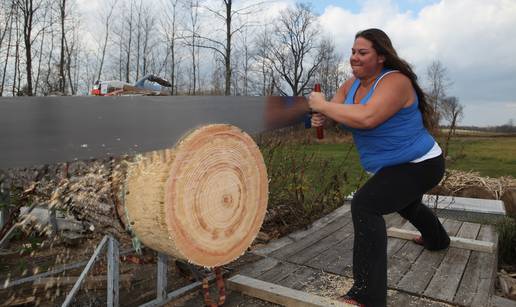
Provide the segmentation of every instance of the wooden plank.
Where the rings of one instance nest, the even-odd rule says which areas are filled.
[[[395,287],[411,293],[416,293],[420,294],[423,293],[446,254],[448,250],[438,251],[430,251],[425,249],[413,264],[408,272],[401,279]],[[456,235],[463,223],[451,220],[446,220],[443,225],[447,231],[449,235]]]
[[[463,277],[456,294],[454,298],[454,302],[466,306],[487,306],[488,304],[489,297],[493,290],[497,265],[496,253],[488,253],[473,251],[464,273]],[[488,225],[483,225],[481,228],[477,239],[492,242],[496,239],[496,234],[492,226]]]
[[[291,274],[299,268],[299,265],[280,261],[274,267],[263,274],[257,277],[259,279],[264,281],[273,283],[277,283]]]
[[[325,238],[289,257],[287,261],[295,263],[303,264],[313,258],[333,247],[339,243],[353,234],[353,224],[350,222],[345,226],[339,229]]]
[[[491,302],[490,306],[495,307],[514,307],[516,306],[516,302],[513,300],[512,300],[502,297],[494,295],[491,300]]]
[[[386,227],[400,227],[406,223],[407,222],[400,214],[396,213],[391,213],[393,214],[388,214],[383,216],[385,221]]]
[[[495,253],[495,247],[494,243],[472,239],[456,237],[451,236],[450,239],[450,247],[472,250],[491,253]],[[420,235],[419,231],[413,231],[405,230],[397,228],[390,228],[387,230],[388,236],[407,240],[411,240]]]
[[[340,218],[347,214],[351,209],[350,204],[345,204],[335,210],[329,214],[317,220],[311,224],[308,228],[304,230],[300,230],[293,233],[287,235],[287,237],[295,241],[298,241],[314,233],[319,231],[335,220]]]
[[[479,199],[471,198],[443,196],[439,196],[437,207],[439,209],[444,210],[463,211],[490,214],[505,215],[505,209],[502,201],[498,200]],[[435,195],[425,195],[423,198],[423,203],[428,205],[429,207],[434,208],[435,206]]]
[[[400,250],[389,258],[388,259],[387,269],[388,271],[387,275],[388,279],[388,287],[394,288],[400,280],[410,268],[412,263],[417,259],[423,250],[422,246],[414,244],[405,244]]]
[[[297,290],[301,290],[314,280],[321,274],[321,270],[318,270],[310,267],[304,266],[300,266],[298,269],[287,277],[278,282],[279,285]]]
[[[343,240],[337,243],[331,248],[315,257],[311,258],[306,262],[304,264],[314,268],[340,275],[347,276],[351,276],[353,251],[353,244],[354,236],[351,229],[350,235]],[[406,220],[402,218],[398,213],[392,213],[394,214],[385,215],[384,218],[387,225],[398,225],[400,226],[405,224]],[[405,244],[406,241],[400,240],[400,243]],[[406,223],[409,228],[411,223]],[[352,228],[352,223],[348,226]]]
[[[389,287],[395,287],[399,281],[410,268],[411,264],[416,260],[424,249],[422,246],[414,244],[410,244],[404,240],[404,244],[400,242],[391,247],[391,251],[389,251],[389,243],[388,246],[388,261],[387,265],[388,275],[387,273],[388,283]],[[402,229],[408,231],[416,229],[411,223],[407,221],[406,223],[402,225]],[[397,249],[397,252],[393,252],[394,249]],[[401,244],[401,248],[396,248],[400,246]]]
[[[400,250],[407,242],[406,240],[390,237],[388,235],[387,253],[387,257],[389,258]],[[386,224],[390,227],[401,227],[401,229],[405,229],[409,230],[411,229],[415,229],[411,223],[404,219],[403,218],[401,224],[398,225],[400,226]]]
[[[351,307],[352,305],[327,298],[322,297],[270,283],[244,276],[240,275],[236,275],[228,279],[228,288],[245,294],[257,298],[274,303],[286,306],[306,307],[321,306],[342,306]]]
[[[407,306],[428,307],[450,307],[450,305],[446,303],[435,301],[425,297],[417,296],[402,292],[403,291],[388,290],[388,294],[387,301],[388,306],[393,306],[397,307],[402,306]]]
[[[240,272],[240,274],[251,277],[257,277],[276,266],[279,262],[279,260],[273,258],[267,257],[266,257],[243,268]]]
[[[271,253],[270,256],[279,259],[288,260],[290,256],[295,254],[306,248],[323,239],[346,225],[351,222],[351,215],[348,211],[348,213],[330,223],[319,231],[311,234],[301,240],[297,241]]]
[[[306,262],[305,265],[309,266],[313,268],[322,270],[326,272],[330,272],[335,274],[344,275],[351,270],[352,265],[353,245],[354,235],[351,235],[346,238],[333,247]]]
[[[157,300],[165,300],[167,295],[167,286],[168,278],[167,274],[168,268],[167,269],[168,263],[168,255],[158,252],[157,259],[157,284],[156,289],[157,291],[156,296]]]
[[[427,288],[424,292],[426,296],[446,301],[451,302],[455,296],[456,290],[457,290],[462,277],[471,252],[470,250],[451,247],[442,262],[429,284]],[[476,238],[480,228],[479,224],[468,223],[464,222],[458,234],[459,237],[472,238]]]
[[[114,237],[110,237],[108,243],[108,250],[107,254],[108,262],[107,268],[108,272],[107,291],[107,303],[108,307],[119,307],[119,287],[120,275],[119,262],[120,258],[119,243]]]

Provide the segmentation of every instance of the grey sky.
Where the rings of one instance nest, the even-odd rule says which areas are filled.
[[[424,85],[426,68],[433,60],[438,59],[443,63],[453,84],[448,91],[448,95],[457,96],[460,103],[464,105],[464,118],[460,124],[485,126],[506,124],[510,119],[516,120],[516,40],[516,0],[496,0],[488,1],[474,0],[430,1],[426,5],[417,0],[418,10],[410,10],[406,4],[411,1],[405,0],[402,7],[396,1],[380,0],[361,1],[358,8],[345,8],[346,1],[332,1],[341,4],[326,7],[322,13],[320,19],[325,31],[330,33],[347,58],[348,57],[354,34],[361,29],[376,27],[383,29],[389,34],[400,55],[412,64]]]

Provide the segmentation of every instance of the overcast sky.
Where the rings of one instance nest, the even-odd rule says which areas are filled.
[[[457,97],[464,108],[464,117],[460,124],[482,126],[506,124],[511,119],[516,120],[516,0],[402,0],[398,1],[382,0],[312,0],[312,6],[318,14],[324,32],[331,36],[344,57],[348,59],[355,32],[372,27],[381,28],[390,36],[399,55],[413,65],[422,83],[426,81],[425,74],[427,66],[434,60],[440,60],[444,65],[453,84],[448,91],[448,95]],[[101,0],[77,0],[85,10],[95,10]],[[278,0],[273,6],[272,13],[282,7],[293,4],[295,0]]]
[[[359,30],[372,27],[380,28],[387,32],[399,54],[415,67],[421,81],[425,80],[426,67],[436,58],[444,64],[453,83],[448,91],[448,95],[456,96],[464,107],[464,117],[460,125],[496,125],[505,124],[512,118],[516,123],[516,0],[443,0],[439,1],[423,0],[404,0],[400,1],[378,0],[363,1],[351,0],[319,0],[313,2],[314,7],[320,15],[320,20],[325,30],[330,33],[345,57],[349,56],[354,34]]]

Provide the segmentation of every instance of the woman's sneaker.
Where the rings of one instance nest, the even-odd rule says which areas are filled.
[[[338,301],[346,303],[354,306],[365,307],[365,305],[360,303],[354,299],[348,296],[349,295],[346,295],[342,296],[337,299]]]
[[[422,237],[423,236],[417,236],[411,240],[413,241],[413,242],[419,245],[425,246],[424,245],[424,241]]]

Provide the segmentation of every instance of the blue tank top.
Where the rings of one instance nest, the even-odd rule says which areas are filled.
[[[433,138],[424,126],[422,116],[418,106],[418,99],[416,94],[416,101],[409,106],[400,110],[387,120],[374,128],[370,129],[365,129],[347,128],[352,132],[353,138],[360,156],[361,163],[365,170],[375,173],[384,167],[405,163],[416,159],[427,153],[433,146],[435,142]],[[377,84],[384,75],[392,71],[385,68],[375,81],[375,82],[367,94],[360,102],[360,104],[367,104],[375,89]],[[345,99],[345,104],[353,104],[355,94],[361,82],[357,78],[352,85]]]

